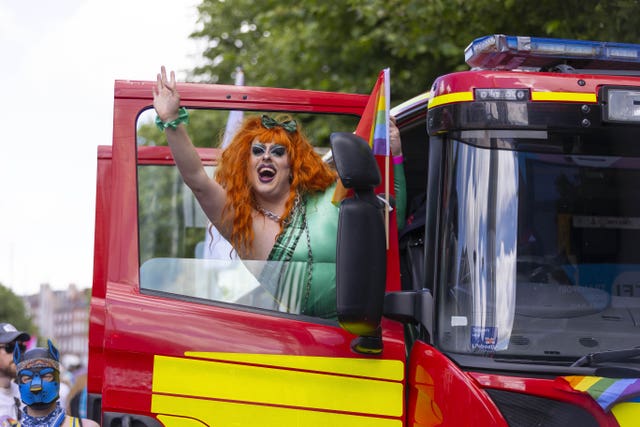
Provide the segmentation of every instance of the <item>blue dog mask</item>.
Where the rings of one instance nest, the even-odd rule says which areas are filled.
[[[60,370],[59,365],[59,353],[49,339],[47,349],[43,348],[35,348],[28,350],[22,355],[18,346],[15,347],[13,355],[14,361],[17,367],[17,378],[22,401],[28,406],[33,406],[34,408],[45,407],[58,399],[60,386],[59,374]]]

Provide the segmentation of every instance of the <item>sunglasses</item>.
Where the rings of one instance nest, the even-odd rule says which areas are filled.
[[[9,353],[13,353],[16,343],[7,343],[9,344],[5,344],[0,348],[4,348],[5,352]],[[17,343],[19,348],[22,353],[26,351],[26,346],[24,343],[18,342],[20,343]]]
[[[275,144],[270,146],[268,150],[269,155],[273,157],[283,157],[286,153],[286,149],[283,145]],[[267,149],[265,145],[257,143],[254,143],[251,148],[252,154],[257,157],[263,156],[267,151]]]

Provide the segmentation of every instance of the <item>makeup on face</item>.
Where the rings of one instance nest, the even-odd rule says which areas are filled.
[[[272,157],[280,158],[286,155],[286,147],[279,144],[273,144],[268,147],[265,144],[257,142],[254,142],[251,147],[251,151],[253,156],[257,157],[261,157],[268,153]]]

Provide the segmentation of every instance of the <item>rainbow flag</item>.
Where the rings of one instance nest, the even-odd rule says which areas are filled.
[[[390,92],[390,72],[388,67],[380,73],[376,86],[378,86],[376,96],[374,121],[370,131],[369,144],[375,154],[388,156],[390,155],[389,130]]]
[[[612,407],[618,403],[627,402],[636,402],[640,401],[640,379],[636,378],[624,379],[609,378],[590,376],[567,376],[562,378],[575,390],[587,393],[601,406],[604,411],[610,411]]]
[[[374,86],[364,111],[355,131],[355,134],[368,141],[370,146],[375,154],[390,156],[389,134],[390,96],[390,71],[388,67],[380,72],[377,80]],[[347,191],[339,180],[331,202],[337,205],[347,196]]]

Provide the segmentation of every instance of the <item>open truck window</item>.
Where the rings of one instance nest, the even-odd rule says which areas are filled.
[[[209,222],[191,191],[184,183],[176,167],[167,155],[166,138],[154,125],[155,112],[148,110],[139,116],[137,127],[138,156],[137,179],[140,273],[140,290],[154,291],[168,298],[192,297],[207,302],[216,302],[301,315],[309,301],[305,301],[307,281],[307,262],[240,259],[232,247]],[[205,160],[207,172],[213,179],[228,120],[243,120],[226,110],[192,110],[190,116],[189,133],[195,145],[212,156],[210,160]],[[320,155],[327,154],[330,133],[334,131],[352,131],[357,126],[357,119],[349,116],[327,115],[293,114]],[[320,259],[314,261],[313,269],[317,272],[325,272],[326,280],[335,283],[335,263]],[[325,313],[321,310],[312,310],[322,317],[331,317],[331,313]],[[243,114],[262,114],[262,112],[247,112]],[[156,153],[164,152],[164,158]]]

